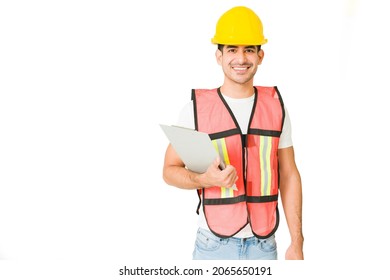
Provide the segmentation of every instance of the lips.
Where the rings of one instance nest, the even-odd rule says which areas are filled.
[[[250,67],[233,67],[234,70],[242,71],[247,69]]]
[[[237,66],[232,66],[232,69],[238,72],[244,72],[248,70],[251,66],[249,65],[235,65]]]

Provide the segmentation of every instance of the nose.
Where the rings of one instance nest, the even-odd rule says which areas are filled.
[[[237,60],[240,64],[244,64],[246,61],[246,55],[245,51],[241,50],[237,52]]]

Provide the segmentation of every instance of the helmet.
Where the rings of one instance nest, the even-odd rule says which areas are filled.
[[[238,6],[229,10],[222,15],[219,19],[216,26],[216,31],[215,35],[211,40],[212,44],[235,45],[264,45],[268,40],[264,38],[263,31],[263,26],[261,21],[259,17],[250,9],[246,7],[242,6]]]

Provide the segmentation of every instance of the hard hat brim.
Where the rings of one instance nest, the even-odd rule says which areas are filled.
[[[215,37],[211,39],[211,43],[213,44],[230,45],[248,45],[246,46],[253,45],[263,45],[267,43],[269,41],[266,39],[259,41],[249,41],[245,42],[233,41],[228,41],[218,40],[218,38],[215,38]]]

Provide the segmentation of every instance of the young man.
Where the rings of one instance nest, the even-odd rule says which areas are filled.
[[[285,259],[303,259],[302,208],[302,192],[300,175],[295,163],[291,134],[290,121],[277,87],[262,87],[253,85],[254,76],[264,57],[264,52],[260,47],[268,41],[264,38],[262,22],[250,8],[240,6],[231,9],[222,15],[218,22],[212,43],[217,44],[216,59],[224,74],[224,82],[220,88],[208,90],[200,89],[192,90],[192,101],[182,110],[178,125],[192,128],[208,133],[221,157],[216,159],[206,172],[201,174],[187,170],[173,148],[169,145],[166,152],[163,171],[163,177],[167,184],[186,189],[197,189],[201,199],[202,205],[199,217],[199,227],[193,255],[193,259],[277,259],[277,252],[275,236],[279,221],[278,200],[280,188],[281,198],[291,238],[291,243],[285,254]],[[219,168],[221,161],[227,166],[223,171]]]

